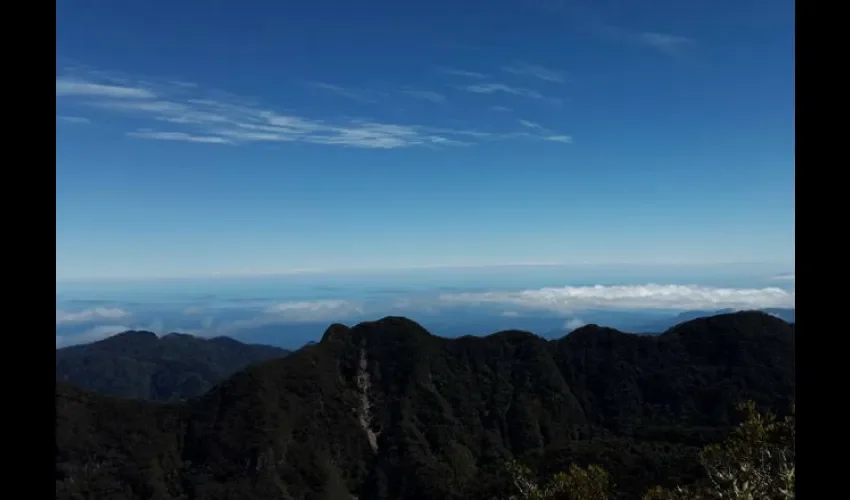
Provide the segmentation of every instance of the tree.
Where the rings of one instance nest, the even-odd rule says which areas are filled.
[[[791,500],[795,498],[795,409],[792,405],[790,415],[779,421],[773,413],[760,413],[751,401],[738,406],[744,414],[744,420],[725,442],[705,447],[700,457],[708,478],[705,484],[688,487],[679,487],[669,490],[658,487],[652,489],[644,496],[644,500],[693,500],[722,499],[749,500]]]
[[[773,413],[757,411],[754,402],[745,402],[737,408],[743,412],[743,421],[724,442],[705,447],[699,457],[708,477],[701,483],[667,489],[659,486],[651,489],[644,495],[644,500],[793,500],[795,496],[795,409],[792,405],[790,415],[780,420]],[[606,471],[595,465],[582,468],[572,463],[567,472],[558,473],[541,484],[526,466],[512,461],[507,468],[515,491],[509,500],[607,500],[613,497],[614,488]]]
[[[511,500],[607,500],[613,497],[612,493],[614,489],[607,472],[602,468],[592,464],[585,468],[580,467],[575,464],[571,464],[567,472],[559,472],[542,484],[534,478],[530,470],[525,466],[516,462],[511,462],[508,467],[508,472],[512,480],[516,493],[508,498]]]

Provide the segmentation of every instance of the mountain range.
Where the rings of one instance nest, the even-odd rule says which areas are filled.
[[[205,393],[220,381],[253,363],[286,356],[290,351],[272,346],[245,344],[227,337],[205,339],[185,334],[171,333],[160,338],[152,332],[140,331],[128,331],[93,343],[56,349],[56,380],[99,393],[121,397],[167,401],[184,399]]]
[[[684,321],[657,336],[633,335],[594,325],[584,326],[559,339],[549,341],[525,331],[503,331],[484,337],[440,338],[407,318],[391,317],[350,327],[332,324],[319,341],[284,357],[253,364],[229,377],[199,397],[167,404],[122,399],[81,389],[56,378],[56,499],[452,499],[500,498],[508,488],[504,464],[515,458],[543,473],[563,470],[570,463],[603,465],[612,475],[622,498],[637,498],[652,485],[686,484],[701,477],[698,449],[724,437],[736,422],[735,404],[748,399],[781,415],[795,399],[795,326],[767,313],[749,311]]]

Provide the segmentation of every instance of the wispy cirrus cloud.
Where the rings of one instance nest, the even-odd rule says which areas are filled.
[[[205,143],[216,144],[230,144],[233,142],[223,137],[191,135],[183,132],[158,132],[148,129],[128,133],[128,136],[146,139],[177,141]]]
[[[56,97],[69,96],[86,96],[116,98],[147,99],[152,99],[156,97],[154,93],[144,88],[101,84],[70,79],[56,79]]]
[[[401,93],[417,99],[427,100],[431,102],[440,104],[446,102],[446,97],[442,94],[433,91],[421,90],[407,89],[409,90],[402,90]]]
[[[170,82],[170,83],[175,86],[179,87],[190,88],[197,88],[198,84],[191,82],[182,81],[176,80],[174,80]]]
[[[56,120],[61,122],[73,124],[90,124],[91,120],[87,118],[83,117],[75,116],[63,116],[57,115]]]
[[[561,104],[561,99],[546,96],[535,90],[526,88],[512,86],[502,83],[480,83],[461,87],[464,91],[481,94],[486,94],[503,93],[512,95],[521,96],[533,99],[545,101],[555,104]]]
[[[647,48],[668,56],[680,59],[688,48],[695,46],[696,41],[691,38],[676,34],[657,31],[643,31],[630,28],[612,22],[609,15],[603,12],[598,8],[580,0],[541,0],[529,3],[551,15],[559,15],[579,29],[592,32],[597,35],[620,43]]]
[[[493,111],[502,112],[511,112],[512,110],[511,108],[503,106],[490,106],[489,109]]]
[[[452,68],[443,67],[436,69],[440,72],[449,75],[470,78],[483,79],[488,77],[488,75],[480,72],[458,69]]]
[[[633,31],[622,27],[608,24],[598,26],[598,30],[613,40],[630,45],[648,48],[667,56],[675,58],[680,58],[685,54],[685,50],[695,45],[695,40],[687,37],[669,33]]]
[[[380,149],[412,147],[444,147],[468,145],[494,140],[547,139],[539,134],[515,130],[485,131],[428,125],[391,123],[376,119],[330,118],[311,118],[291,110],[281,111],[263,105],[256,101],[188,82],[166,80],[119,78],[111,73],[107,79],[102,71],[81,74],[78,70],[74,77],[57,77],[57,106],[70,105],[95,108],[113,114],[117,118],[129,118],[132,125],[123,133],[131,137],[148,140],[180,141],[189,143],[238,146],[247,144],[299,142],[322,145]],[[541,99],[549,99],[530,90],[492,84],[469,90],[481,93],[503,92]],[[446,100],[442,94],[424,90],[404,89],[408,96],[438,102]],[[329,84],[320,84],[321,89],[334,92],[354,92]]]
[[[522,119],[518,120],[521,125],[527,128],[529,128],[537,130],[546,131],[544,127],[537,123]]]
[[[349,99],[366,103],[376,103],[381,95],[381,93],[374,91],[346,88],[338,85],[322,82],[310,82],[309,85],[314,88]]]
[[[648,32],[641,32],[633,35],[637,41],[658,51],[670,56],[679,56],[686,48],[694,43],[693,39],[681,36],[666,33]]]
[[[565,143],[572,143],[572,137],[567,135],[556,135],[549,129],[543,126],[538,123],[523,119],[517,121],[524,127],[538,132],[542,134],[540,138],[547,141]]]
[[[694,39],[670,33],[632,31],[618,26],[610,25],[599,26],[599,31],[605,34],[611,39],[629,45],[647,48],[669,57],[681,60],[686,54],[687,49],[694,47],[696,43]]]
[[[539,65],[517,62],[510,65],[502,66],[502,71],[517,75],[528,76],[549,82],[558,83],[563,83],[565,80],[565,76],[562,72],[547,68]]]

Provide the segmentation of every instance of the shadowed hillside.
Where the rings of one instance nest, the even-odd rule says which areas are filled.
[[[245,344],[226,337],[206,339],[184,334],[172,333],[159,338],[154,333],[141,331],[128,331],[94,343],[56,349],[56,376],[58,380],[99,393],[127,398],[147,399],[159,401],[177,400],[201,395],[227,377],[253,363],[286,356],[290,351],[270,346]]]
[[[732,309],[725,309],[721,310],[695,310],[682,312],[674,317],[662,319],[639,325],[629,331],[634,331],[644,333],[660,333],[678,324],[694,319],[718,315],[731,314],[739,311]],[[776,317],[792,324],[795,322],[795,309],[791,308],[764,308],[759,311]]]
[[[764,313],[746,312],[692,320],[656,337],[631,335],[591,325],[553,342],[519,331],[500,332],[486,337],[438,338],[410,320],[392,317],[355,326],[331,325],[319,344],[309,345],[285,358],[254,365],[226,380],[203,396],[180,404],[154,405],[90,394],[56,381],[57,429],[56,476],[57,498],[338,499],[342,498],[419,499],[494,498],[507,492],[504,464],[514,457],[541,471],[564,470],[569,463],[595,463],[607,468],[625,498],[637,498],[651,486],[691,482],[703,473],[696,456],[701,446],[722,439],[734,424],[735,405],[744,399],[780,413],[787,409],[794,396],[794,327]]]

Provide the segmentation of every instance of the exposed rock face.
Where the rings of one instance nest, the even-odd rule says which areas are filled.
[[[369,398],[371,383],[368,367],[368,362],[365,347],[360,349],[360,354],[358,364],[358,370],[356,378],[358,391],[360,395],[360,405],[358,409],[358,415],[360,423],[367,435],[371,447],[376,453],[378,450],[378,435],[371,427],[372,416],[371,411],[371,404]]]

